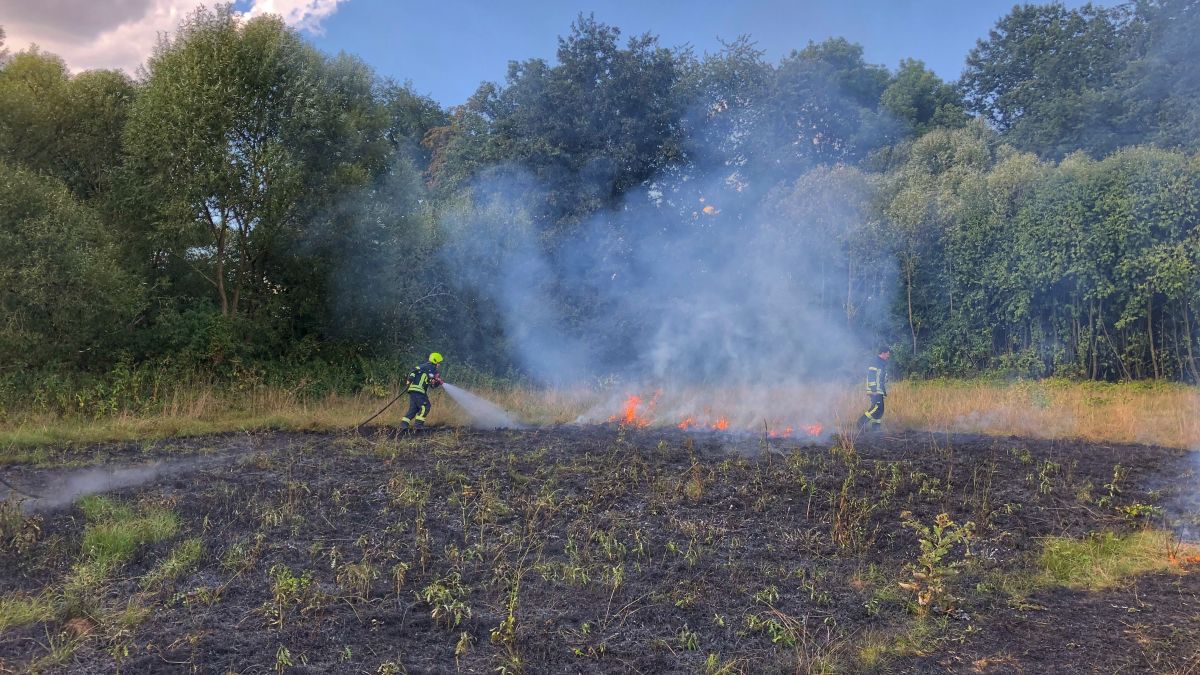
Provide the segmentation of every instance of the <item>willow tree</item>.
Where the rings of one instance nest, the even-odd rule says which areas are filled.
[[[185,261],[213,287],[222,315],[235,318],[249,295],[267,298],[281,292],[277,279],[272,280],[268,263],[321,206],[313,196],[365,184],[387,160],[383,137],[387,119],[371,100],[369,72],[348,79],[368,84],[345,87],[344,59],[329,62],[274,15],[242,20],[228,5],[214,10],[199,9],[182,23],[173,38],[162,38],[147,65],[148,77],[125,130],[125,145],[139,203],[153,209],[151,229],[166,251]]]

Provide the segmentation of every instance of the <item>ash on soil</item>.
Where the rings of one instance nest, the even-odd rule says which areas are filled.
[[[194,470],[113,493],[118,499],[171,507],[183,523],[175,538],[145,548],[111,578],[89,607],[63,605],[52,620],[10,629],[0,638],[0,668],[22,669],[45,655],[45,641],[82,613],[98,624],[67,661],[49,672],[113,672],[115,648],[125,649],[120,672],[415,672],[697,672],[729,665],[727,672],[805,672],[832,665],[850,671],[1112,672],[1116,670],[1187,672],[1200,652],[1199,575],[1146,574],[1106,592],[1041,591],[1019,608],[984,582],[999,575],[1027,571],[1043,537],[1143,527],[1116,509],[1170,502],[1186,453],[1152,447],[908,432],[826,443],[603,426],[496,431],[436,430],[402,438],[380,428],[361,436],[281,433],[239,434],[146,445],[90,447],[90,460],[124,462],[218,454],[229,461],[196,464]],[[19,554],[8,541],[0,553],[0,595],[56,594],[80,557],[81,513],[68,509],[36,517],[37,541]],[[957,606],[919,620],[919,605],[899,586],[922,549],[906,517],[927,525],[939,514],[977,526],[970,564],[947,582]],[[199,565],[175,581],[149,590],[141,580],[180,538],[201,537],[205,547]],[[119,633],[105,618],[132,603],[151,609],[147,619]],[[8,474],[17,485],[53,484],[54,470],[17,466]],[[282,601],[276,592],[283,574],[308,581]],[[918,625],[923,636],[918,647],[901,647]],[[862,648],[883,645],[875,659]],[[956,547],[946,562],[964,559]]]

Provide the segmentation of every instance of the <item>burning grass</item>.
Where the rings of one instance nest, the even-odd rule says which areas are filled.
[[[893,383],[888,401],[886,427],[1051,438],[1077,438],[1102,442],[1142,443],[1181,448],[1200,448],[1200,389],[1181,385],[1071,383],[1059,380],[1006,383],[978,380]],[[472,388],[475,392],[500,405],[520,421],[532,425],[614,421],[634,427],[659,426],[691,430],[728,430],[779,438],[849,433],[866,403],[859,387],[840,382],[790,386],[767,386],[735,390],[681,389],[671,390]],[[36,459],[38,445],[150,439],[252,429],[333,430],[349,428],[377,411],[391,396],[388,388],[377,388],[358,394],[308,398],[282,388],[258,387],[235,393],[208,386],[176,391],[160,407],[136,413],[124,411],[101,417],[48,415],[34,411],[7,411],[0,422],[0,462]],[[469,425],[470,419],[448,397],[435,392],[431,425]],[[393,425],[403,413],[403,399],[378,420]]]

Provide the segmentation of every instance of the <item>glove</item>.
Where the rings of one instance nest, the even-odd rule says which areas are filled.
[[[442,386],[445,382],[438,376],[434,376],[431,380],[431,386],[436,387]]]

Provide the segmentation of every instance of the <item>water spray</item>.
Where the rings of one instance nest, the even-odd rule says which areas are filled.
[[[509,413],[499,406],[481,397],[454,385],[439,380],[441,387],[467,414],[471,418],[473,426],[485,428],[519,428],[521,425],[513,419]],[[353,427],[354,432],[358,432],[362,427],[378,417],[387,410],[408,391],[402,391],[373,415]]]
[[[521,426],[501,407],[483,398],[454,385],[447,383],[443,383],[443,388],[446,392],[471,418],[474,426],[489,428],[516,428]]]

